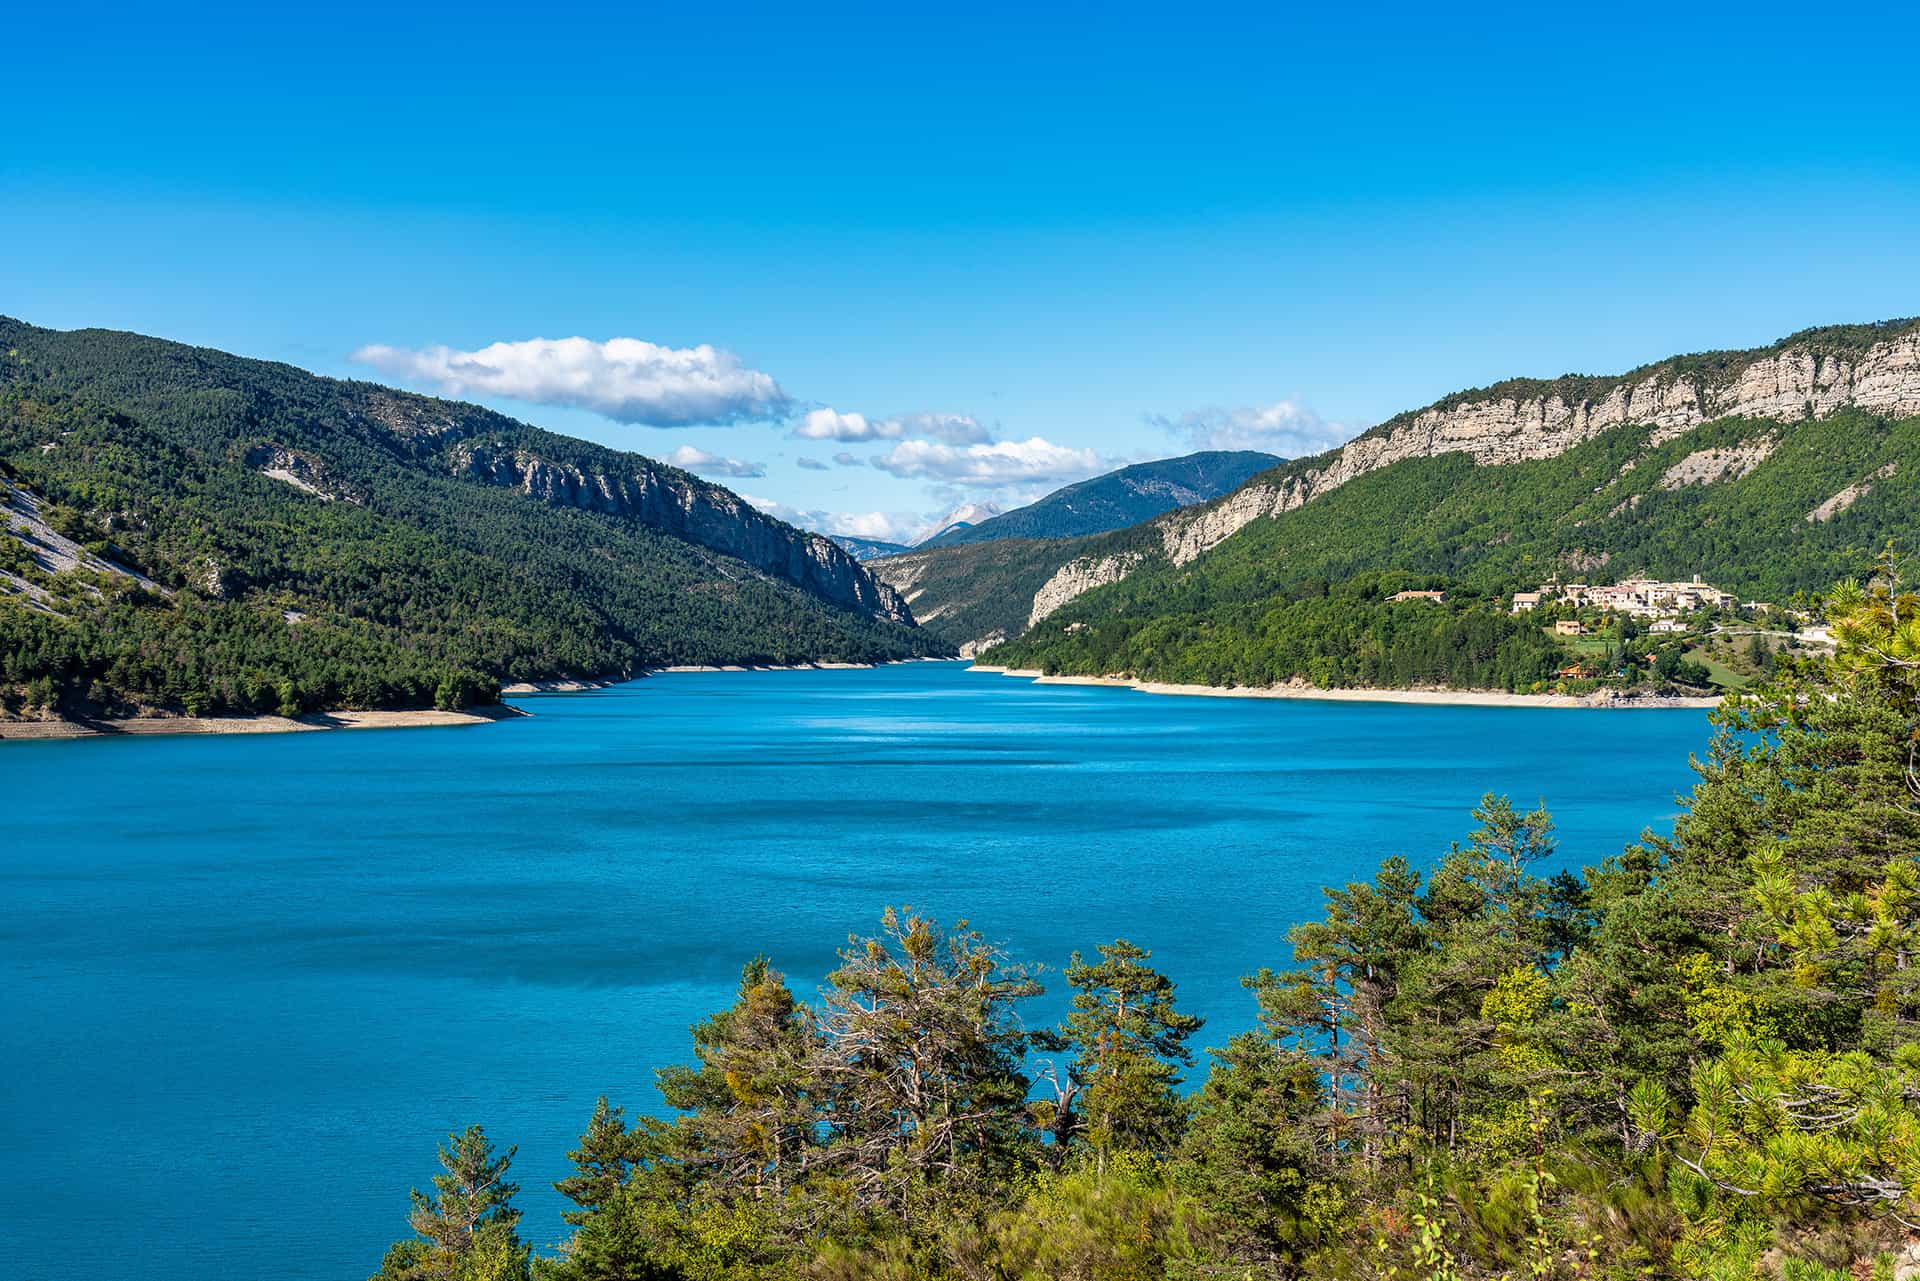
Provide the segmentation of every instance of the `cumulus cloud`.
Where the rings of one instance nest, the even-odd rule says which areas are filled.
[[[896,417],[887,421],[896,428],[892,435],[925,437],[956,445],[983,443],[991,440],[991,431],[971,415],[936,413],[915,413]]]
[[[798,508],[775,500],[749,495],[741,495],[753,506],[766,513],[801,528],[823,533],[857,537],[893,542],[907,543],[928,524],[929,516],[925,513],[871,511],[867,512],[841,512]]]
[[[1054,443],[1037,436],[1023,441],[991,441],[957,446],[924,439],[902,440],[885,454],[871,459],[873,466],[901,478],[934,480],[977,489],[990,489],[1026,483],[1073,481],[1107,470],[1110,463],[1092,449],[1076,449]]]
[[[898,543],[909,543],[914,534],[925,522],[924,514],[873,511],[824,513],[826,532]]]
[[[845,413],[829,408],[820,408],[807,413],[791,433],[797,438],[815,440],[860,441],[899,438],[902,429],[896,421],[870,419],[859,413]]]
[[[1339,445],[1356,433],[1353,428],[1324,420],[1310,408],[1285,400],[1262,406],[1200,409],[1174,417],[1151,415],[1147,421],[1187,440],[1195,449],[1252,449],[1293,457],[1315,454]]]
[[[752,478],[765,476],[765,469],[762,464],[716,455],[689,445],[683,445],[666,456],[666,461],[677,467],[704,475],[740,478]]]
[[[617,337],[604,342],[576,338],[498,342],[474,351],[461,351],[442,345],[416,349],[367,344],[353,352],[350,358],[394,376],[430,385],[450,395],[491,394],[544,405],[589,409],[624,423],[660,428],[785,418],[794,404],[771,375],[746,367],[734,353],[708,345],[676,349],[633,338]]]
[[[923,412],[876,419],[859,413],[820,408],[807,413],[791,432],[797,438],[817,440],[854,441],[898,440],[904,437],[924,437],[955,445],[986,442],[992,438],[990,430],[971,415]]]
[[[813,471],[825,471],[831,469],[829,464],[818,459],[805,456],[796,457],[796,465],[801,469]]]
[[[851,452],[841,451],[833,455],[833,462],[837,465],[843,467],[860,466],[862,460]]]

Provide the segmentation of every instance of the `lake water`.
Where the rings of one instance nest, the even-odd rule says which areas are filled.
[[[408,1187],[424,1185],[445,1132],[481,1120],[498,1142],[518,1144],[526,1236],[544,1246],[563,1236],[553,1181],[600,1092],[632,1109],[657,1107],[651,1069],[688,1056],[687,1025],[728,1001],[741,963],[763,950],[810,994],[850,931],[868,930],[888,902],[971,920],[1022,958],[1062,966],[1069,952],[1124,935],[1153,950],[1216,1045],[1253,1020],[1240,975],[1289,960],[1285,929],[1320,910],[1320,885],[1364,876],[1392,852],[1430,866],[1489,788],[1555,810],[1566,864],[1594,862],[1673,816],[1709,730],[1703,712],[1503,709],[1158,697],[1114,689],[1035,685],[942,663],[869,670],[666,675],[596,693],[521,699],[535,717],[478,728],[0,744],[0,1249],[13,1279],[365,1278],[405,1226]]]

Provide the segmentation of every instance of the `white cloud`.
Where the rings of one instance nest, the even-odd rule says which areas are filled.
[[[753,506],[766,513],[801,528],[829,534],[836,534],[895,542],[907,543],[926,526],[930,514],[901,512],[839,512],[797,508],[779,501],[750,495],[741,495]]]
[[[936,413],[918,413],[899,416],[888,421],[898,429],[891,434],[933,438],[949,444],[959,445],[988,442],[991,438],[991,431],[971,415]]]
[[[862,513],[824,513],[827,532],[892,542],[909,543],[914,532],[924,524],[925,518],[920,514],[873,511]]]
[[[910,436],[931,438],[950,444],[982,443],[991,439],[991,431],[971,415],[922,412],[877,419],[855,412],[842,412],[827,407],[809,411],[791,433],[801,439],[848,441],[895,440]]]
[[[734,458],[722,457],[689,445],[683,445],[666,456],[666,461],[677,467],[704,475],[740,478],[751,478],[765,476],[764,465]]]
[[[957,446],[922,439],[902,440],[884,455],[871,459],[874,466],[902,478],[936,480],[977,489],[1036,482],[1061,482],[1081,479],[1107,469],[1111,464],[1092,449],[1076,449],[1056,444],[1036,436],[1024,441],[996,441]]]
[[[804,456],[798,456],[795,461],[798,467],[804,470],[817,471],[823,471],[830,470],[830,464],[815,458]]]
[[[902,434],[898,422],[883,420],[871,420],[859,413],[843,413],[830,408],[820,408],[807,413],[791,434],[798,438],[815,440],[860,441],[897,438]]]
[[[1196,449],[1252,449],[1293,457],[1316,454],[1340,444],[1355,434],[1355,430],[1342,424],[1327,422],[1310,408],[1285,400],[1264,406],[1200,409],[1176,417],[1150,416],[1148,421],[1186,440]]]
[[[792,402],[771,375],[745,367],[735,354],[706,344],[690,348],[671,348],[624,336],[601,342],[575,337],[495,343],[475,351],[459,351],[443,345],[414,349],[369,344],[354,351],[350,358],[389,374],[429,384],[450,395],[491,394],[538,404],[594,410],[620,422],[658,427],[732,423],[781,418],[792,411]]]
[[[832,461],[837,465],[843,467],[860,466],[862,460],[850,452],[842,451],[835,454]]]

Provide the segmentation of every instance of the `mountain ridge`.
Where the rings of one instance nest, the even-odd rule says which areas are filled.
[[[1233,489],[1253,475],[1284,462],[1280,457],[1255,451],[1212,450],[1134,464],[1063,487],[1030,504],[955,530],[944,531],[917,545],[923,549],[1002,538],[1045,538],[1076,537],[1124,528],[1174,509],[1213,499]]]

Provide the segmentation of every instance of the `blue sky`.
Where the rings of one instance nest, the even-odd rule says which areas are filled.
[[[0,311],[46,326],[125,328],[476,399],[556,429],[686,462],[818,526],[902,533],[962,500],[1014,503],[1106,465],[1226,443],[1301,452],[1456,389],[1512,375],[1615,371],[1677,351],[1760,344],[1807,325],[1920,314],[1920,164],[1911,57],[1920,27],[1911,4],[1825,10],[1750,5],[1575,8],[1093,6],[537,8],[128,9],[35,6],[9,19],[0,179]]]

